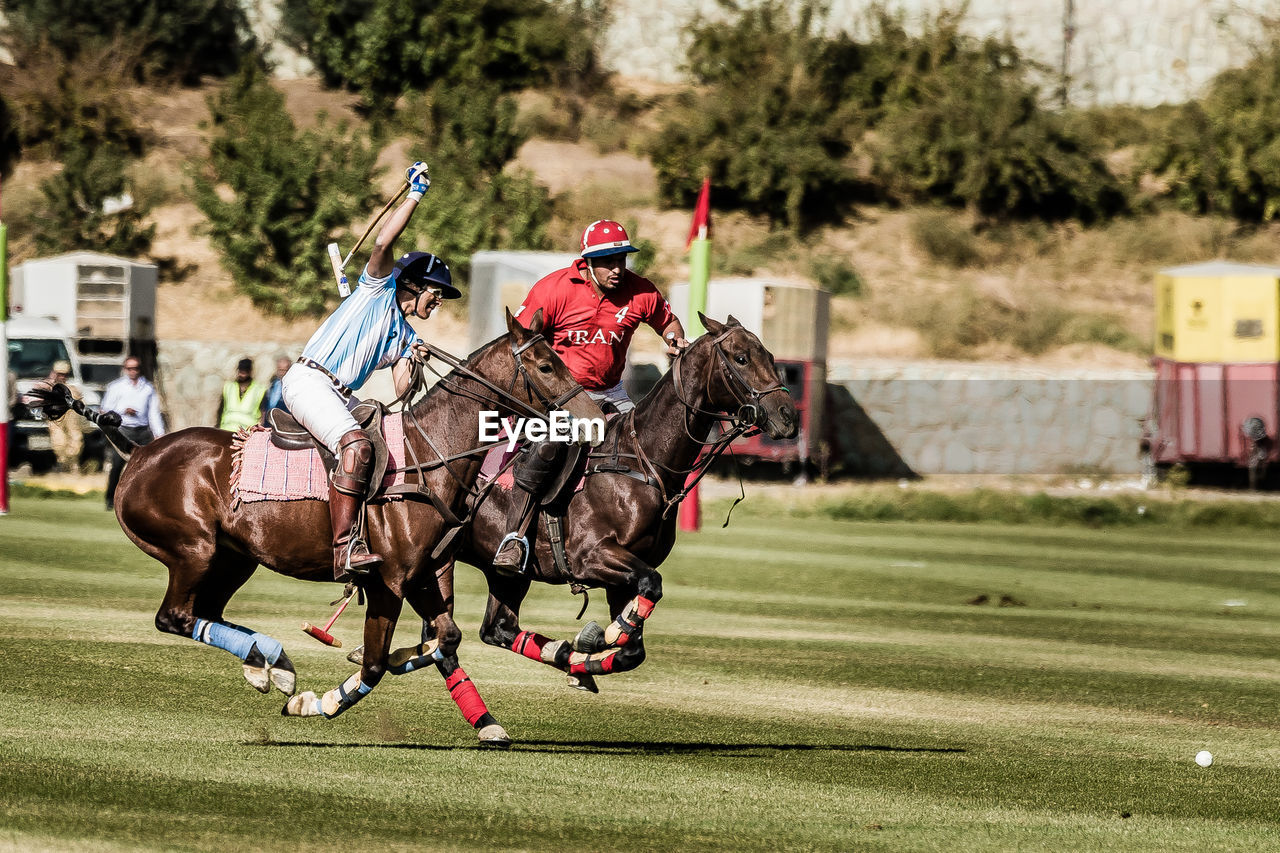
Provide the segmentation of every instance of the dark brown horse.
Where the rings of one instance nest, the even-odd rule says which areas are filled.
[[[144,447],[134,448],[115,495],[116,514],[123,530],[139,548],[169,568],[169,586],[155,619],[157,629],[220,647],[243,659],[245,679],[265,694],[274,686],[290,697],[282,714],[336,717],[368,693],[388,671],[405,672],[435,663],[461,710],[486,744],[510,742],[457,663],[456,651],[461,635],[443,598],[437,572],[445,574],[445,587],[452,589],[448,550],[432,555],[450,527],[432,503],[409,499],[369,505],[367,525],[371,548],[385,557],[384,566],[363,585],[368,602],[363,635],[365,654],[360,670],[325,695],[295,694],[296,672],[278,640],[223,620],[228,601],[261,564],[283,575],[319,582],[333,582],[330,518],[323,501],[257,502],[236,505],[231,491],[232,433],[210,428],[189,428],[165,436]],[[526,417],[560,407],[576,418],[602,418],[601,410],[585,395],[540,333],[540,313],[527,331],[507,313],[509,334],[480,349],[426,393],[405,415],[406,456],[424,463],[423,481],[449,510],[462,517],[482,460],[477,453],[480,413],[486,409]],[[432,642],[390,654],[389,644],[404,600],[434,629]]]
[[[490,595],[480,634],[483,641],[567,672],[571,685],[595,692],[594,676],[634,669],[644,660],[642,628],[663,591],[658,567],[669,554],[675,541],[678,504],[690,473],[708,464],[707,445],[722,445],[749,428],[758,427],[774,438],[792,438],[799,428],[795,401],[780,381],[773,357],[756,336],[731,317],[725,325],[701,316],[708,333],[694,341],[632,413],[611,420],[603,443],[589,454],[584,485],[568,502],[564,535],[567,571],[557,569],[543,513],[526,576],[512,577],[497,572],[490,562],[504,534],[509,491],[492,489],[483,502],[456,558],[483,569]],[[532,581],[604,588],[613,622],[602,631],[592,622],[573,641],[557,640],[520,628],[519,609]],[[714,426],[729,421],[719,443],[707,440]]]

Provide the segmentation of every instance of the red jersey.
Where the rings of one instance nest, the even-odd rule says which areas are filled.
[[[514,315],[527,324],[538,309],[543,311],[544,333],[575,379],[588,390],[599,391],[614,387],[621,380],[626,355],[635,329],[644,322],[660,333],[675,318],[667,301],[650,281],[627,269],[615,290],[601,297],[588,277],[585,260],[579,259],[570,267],[545,276],[534,285]]]

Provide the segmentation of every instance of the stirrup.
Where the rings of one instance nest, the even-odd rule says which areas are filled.
[[[522,576],[526,573],[529,551],[528,538],[517,533],[513,532],[507,534],[500,543],[496,550],[493,565],[498,572],[510,576]],[[502,554],[507,545],[512,542],[516,543],[520,550],[521,556],[518,565],[514,566],[498,562],[498,556]]]

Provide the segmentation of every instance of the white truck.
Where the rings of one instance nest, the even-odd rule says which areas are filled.
[[[154,327],[157,274],[156,265],[92,252],[75,252],[54,257],[29,260],[11,269],[10,318],[7,324],[9,370],[16,374],[19,393],[49,374],[53,362],[63,358],[71,363],[75,381],[88,403],[97,404],[104,386],[119,376],[125,356],[138,357],[146,375],[154,378],[157,352]],[[20,407],[14,414],[15,433],[10,455],[11,466],[29,460],[35,470],[52,463],[47,427]],[[103,444],[96,428],[86,432],[85,461],[102,458]]]

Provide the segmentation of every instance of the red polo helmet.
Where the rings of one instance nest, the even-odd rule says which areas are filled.
[[[582,234],[581,245],[581,256],[587,259],[617,254],[638,252],[639,250],[632,245],[625,229],[620,223],[612,220],[599,220],[588,225]]]

